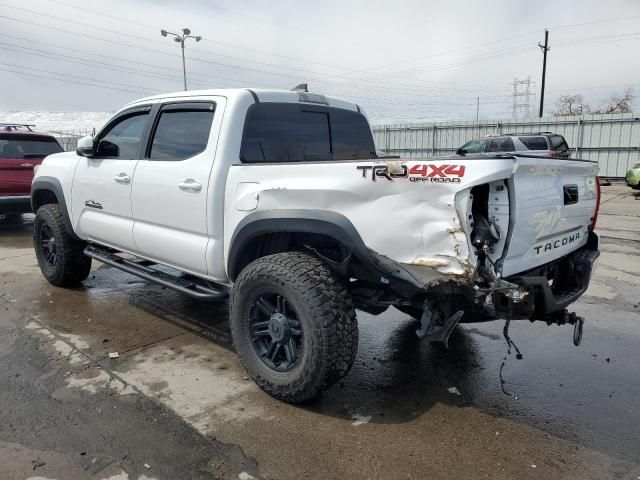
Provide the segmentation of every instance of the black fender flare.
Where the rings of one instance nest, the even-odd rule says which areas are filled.
[[[235,281],[241,270],[241,257],[246,248],[253,239],[263,234],[284,232],[299,233],[315,233],[328,236],[336,240],[366,267],[378,276],[391,277],[396,285],[403,284],[412,290],[419,286],[418,282],[409,273],[394,262],[378,254],[367,248],[354,225],[345,216],[335,212],[322,210],[300,209],[283,209],[281,210],[267,210],[255,212],[248,215],[238,224],[231,238],[227,263],[227,275],[231,281]]]
[[[80,241],[73,229],[61,183],[57,178],[49,176],[39,176],[33,182],[31,188],[31,204],[33,212],[36,213],[38,208],[43,204],[36,201],[37,193],[40,191],[50,191],[56,198],[62,214],[66,229],[71,236]]]
[[[352,223],[344,216],[334,212],[319,210],[306,210],[284,209],[282,210],[266,210],[252,213],[246,216],[237,226],[231,238],[227,264],[227,272],[230,279],[234,282],[240,272],[240,260],[242,253],[250,242],[255,238],[263,234],[288,232],[295,233],[313,233],[326,235],[341,243],[354,256],[364,262],[372,262],[371,258],[365,245]]]

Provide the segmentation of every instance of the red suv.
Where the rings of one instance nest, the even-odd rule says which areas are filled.
[[[0,215],[15,215],[31,211],[30,196],[31,183],[34,175],[34,167],[40,164],[47,155],[62,152],[62,148],[56,139],[51,135],[37,133],[32,130],[33,125],[0,123]]]

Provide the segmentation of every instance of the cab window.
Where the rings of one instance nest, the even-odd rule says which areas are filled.
[[[358,112],[338,108],[292,103],[270,103],[266,102],[252,105],[247,112],[241,147],[240,160],[245,163],[317,161],[375,158],[375,148],[369,124],[364,116]]]
[[[96,157],[106,157],[126,159],[138,159],[140,152],[140,147],[142,138],[148,117],[148,112],[137,112],[118,120],[107,129],[100,137],[97,142]]]
[[[490,140],[488,151],[491,152],[511,152],[515,151],[515,147],[513,141],[510,137],[497,137]]]
[[[192,104],[195,106],[183,105],[169,105],[162,110],[154,132],[148,157],[150,160],[163,161],[180,161],[194,156],[206,150],[214,114],[214,104],[204,103],[200,105]]]
[[[542,136],[519,136],[518,138],[525,146],[529,150],[547,150],[548,146],[546,138]]]

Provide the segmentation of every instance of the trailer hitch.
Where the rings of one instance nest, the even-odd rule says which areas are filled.
[[[566,321],[563,323],[568,323],[574,326],[573,337],[573,342],[575,346],[579,346],[582,342],[584,326],[584,318],[578,315],[574,312],[568,313],[568,311],[564,309],[563,314],[563,319]]]
[[[570,312],[566,309],[565,309],[544,320],[549,325],[553,324],[560,325],[573,325],[573,344],[578,347],[582,342],[585,319],[574,312]]]

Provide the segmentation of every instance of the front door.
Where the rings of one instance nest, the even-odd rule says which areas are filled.
[[[149,117],[150,107],[140,107],[120,114],[109,123],[96,139],[94,157],[81,157],[74,176],[72,195],[73,200],[72,215],[75,228],[80,235],[106,245],[127,251],[136,250],[133,238],[133,224],[131,208],[131,190],[136,168],[142,149],[142,141]]]
[[[209,240],[207,203],[209,182],[215,155],[223,99],[217,99],[215,103],[210,100],[166,103],[160,107],[150,135],[149,144],[142,160],[138,164],[133,184],[132,196],[134,225],[133,235],[141,256],[196,274],[207,275],[206,253]]]

